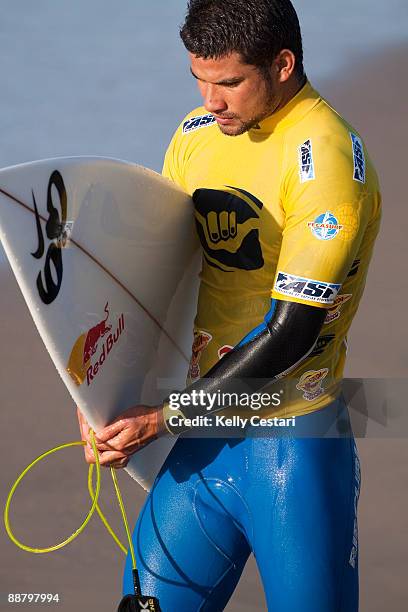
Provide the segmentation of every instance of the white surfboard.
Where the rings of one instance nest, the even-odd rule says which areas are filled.
[[[4,249],[38,330],[60,375],[74,400],[95,429],[101,428],[126,409],[137,404],[158,404],[171,390],[183,388],[188,367],[197,297],[199,260],[198,245],[193,225],[193,209],[191,199],[168,180],[153,172],[131,163],[103,158],[73,157],[32,162],[0,170],[0,236]],[[149,489],[175,440],[165,436],[133,455],[126,470],[145,488]],[[56,428],[65,421],[68,406],[55,406]]]

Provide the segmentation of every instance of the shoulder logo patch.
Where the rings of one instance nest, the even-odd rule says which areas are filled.
[[[312,233],[317,239],[326,241],[335,238],[338,234],[343,228],[343,225],[339,224],[337,218],[329,211],[325,211],[327,212],[321,214],[313,221],[308,222],[308,226],[311,230]]]
[[[182,132],[185,134],[192,132],[198,129],[212,125],[216,122],[215,117],[211,114],[204,115],[192,117],[186,120],[183,124]]]
[[[364,149],[362,141],[356,134],[350,132],[351,141],[352,141],[353,154],[354,170],[353,179],[358,182],[365,184],[366,178],[366,174],[365,169],[366,169]]]
[[[341,286],[340,284],[328,283],[317,280],[296,276],[279,271],[275,283],[274,290],[279,293],[291,297],[301,299],[312,302],[331,305],[333,304]]]
[[[310,139],[309,139],[302,144],[298,147],[299,171],[300,175],[300,182],[302,183],[316,179],[315,178],[314,165],[312,147],[312,143]]]

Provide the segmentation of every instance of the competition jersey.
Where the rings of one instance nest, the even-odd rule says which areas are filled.
[[[212,115],[200,107],[188,115],[177,130],[166,153],[163,174],[185,189],[193,197],[197,231],[204,251],[189,380],[193,381],[204,374],[248,333],[262,323],[271,305],[271,300],[284,300],[323,308],[328,312],[319,337],[309,356],[271,387],[283,396],[279,406],[263,410],[270,416],[301,415],[324,407],[338,395],[344,366],[348,331],[362,294],[374,243],[380,224],[380,195],[377,177],[361,137],[307,82],[297,95],[284,107],[244,134],[233,137],[221,133]]]

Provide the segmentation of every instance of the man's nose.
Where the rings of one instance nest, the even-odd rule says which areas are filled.
[[[207,111],[214,114],[217,114],[226,110],[227,110],[228,106],[222,94],[221,88],[215,85],[211,84],[207,84],[202,92],[204,100],[204,106]]]

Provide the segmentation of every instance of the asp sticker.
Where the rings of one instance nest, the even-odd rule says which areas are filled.
[[[204,115],[192,117],[186,120],[183,124],[182,133],[186,134],[201,128],[207,127],[216,123],[215,117],[211,114]]]
[[[300,182],[302,183],[316,179],[315,178],[314,163],[313,158],[312,145],[312,141],[309,139],[302,144],[298,148],[299,168],[300,178]]]
[[[350,132],[350,135],[352,143],[353,155],[354,169],[353,178],[354,180],[363,184],[366,182],[366,166],[364,150],[363,143],[361,139],[354,133]]]
[[[316,302],[329,305],[334,304],[335,299],[340,288],[341,284],[328,283],[292,275],[279,271],[277,277],[274,288],[275,291],[284,295],[312,302]]]

